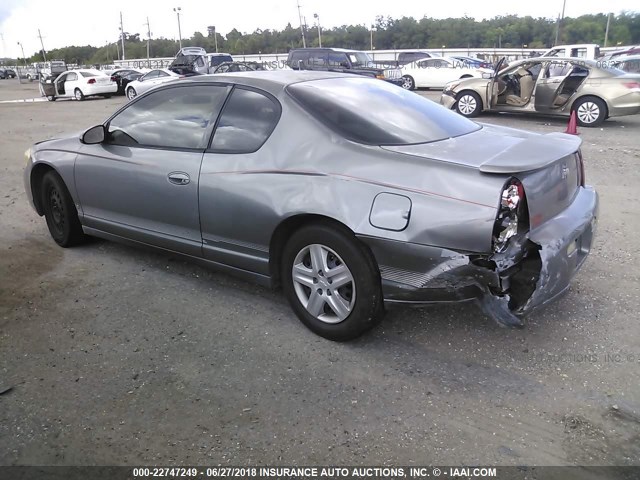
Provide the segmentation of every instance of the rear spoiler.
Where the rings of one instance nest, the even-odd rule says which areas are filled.
[[[545,167],[561,159],[578,151],[582,143],[582,139],[575,135],[554,132],[542,136],[549,142],[540,142],[540,137],[532,137],[516,144],[481,164],[478,169],[484,173],[505,174],[537,170]]]

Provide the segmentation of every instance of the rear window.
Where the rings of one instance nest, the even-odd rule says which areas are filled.
[[[86,71],[81,71],[79,72],[83,77],[87,78],[91,77],[95,77],[102,74],[98,73],[97,73]]]
[[[401,145],[427,143],[467,134],[480,129],[479,125],[417,94],[380,80],[353,77],[328,79],[297,83],[287,87],[287,93],[296,100],[310,113],[329,127],[349,140],[370,145]]]

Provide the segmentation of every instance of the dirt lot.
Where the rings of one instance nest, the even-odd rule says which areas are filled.
[[[0,396],[0,464],[203,464],[339,464],[640,465],[640,257],[637,253],[640,230],[640,116],[609,120],[602,129],[581,129],[588,182],[597,188],[601,197],[601,214],[595,249],[566,296],[530,317],[524,330],[501,329],[472,305],[390,310],[380,328],[356,342],[335,344],[313,335],[293,316],[282,295],[188,263],[176,257],[96,240],[80,248],[63,250],[52,242],[44,221],[28,206],[22,181],[23,151],[33,142],[98,124],[125,100],[120,99],[0,104],[0,391],[13,388]],[[481,117],[481,121],[545,132],[564,131],[565,120],[494,115]],[[36,86],[0,81],[0,100],[37,97]],[[422,93],[437,100],[436,92]]]

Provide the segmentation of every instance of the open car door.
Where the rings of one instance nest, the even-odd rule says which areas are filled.
[[[558,108],[554,103],[561,93],[566,80],[572,72],[574,67],[572,63],[567,61],[559,61],[555,60],[548,63],[542,70],[535,92],[535,109],[540,112],[551,111]]]
[[[505,57],[502,57],[495,66],[492,78],[488,86],[487,98],[489,99],[489,103],[492,109],[496,105],[498,96],[498,73],[502,70],[505,63]]]

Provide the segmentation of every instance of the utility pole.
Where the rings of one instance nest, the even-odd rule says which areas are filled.
[[[301,12],[301,7],[298,0],[297,5],[299,16],[300,27],[303,45],[303,48],[306,48],[306,43],[304,31],[303,22]]]
[[[23,59],[25,66],[26,68],[27,66],[26,58],[25,56],[23,46],[21,42],[17,42],[17,43],[20,47],[22,52]]]
[[[562,24],[564,17],[566,4],[566,0],[563,0],[563,6],[561,15],[558,20],[557,24],[555,41],[554,46],[558,44],[559,39],[561,36],[561,30]]]
[[[111,58],[110,53],[109,42],[107,39],[106,43],[107,55],[107,60],[110,65],[111,62]]]
[[[120,11],[120,28],[121,34],[122,54],[122,59],[124,62],[125,58],[125,33],[123,27],[122,11],[121,13]]]
[[[214,35],[215,49],[216,53],[218,53],[218,49],[217,34],[215,26],[214,27],[213,31]]]
[[[374,25],[371,25],[370,30],[370,50],[372,51],[374,50],[373,39]]]
[[[149,19],[147,16],[147,24],[146,22],[148,36],[147,41],[147,58],[148,62],[147,67],[150,68],[150,41],[152,33],[150,30],[150,26]]]
[[[607,17],[606,31],[605,34],[604,45],[605,49],[607,47],[609,30],[610,25],[611,13],[609,13]]]
[[[43,54],[44,62],[47,62],[46,53],[43,43],[43,39],[39,28],[38,31],[38,36],[40,40]]]
[[[320,18],[318,14],[316,13],[314,13],[314,18],[316,19],[317,25],[318,35],[319,45],[320,49],[322,46],[321,29],[320,22]]]

